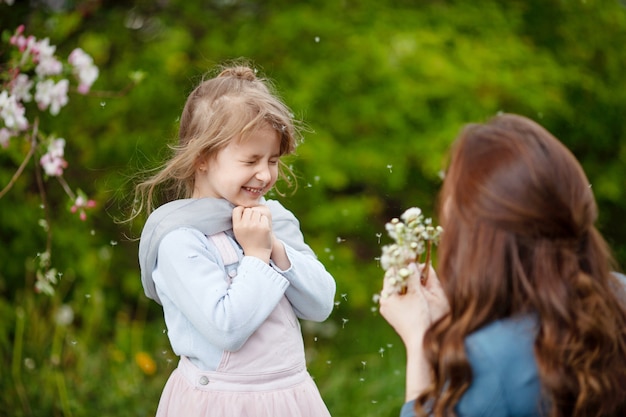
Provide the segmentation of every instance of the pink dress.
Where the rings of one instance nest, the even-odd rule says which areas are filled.
[[[235,352],[224,352],[216,371],[204,371],[198,368],[186,357],[182,356],[178,365],[167,381],[160,400],[156,417],[331,417],[306,367],[303,342],[299,323],[288,299],[284,296],[269,317],[250,337],[241,349]],[[226,265],[236,262],[237,256],[229,242],[222,240],[217,235],[210,237],[219,249]]]

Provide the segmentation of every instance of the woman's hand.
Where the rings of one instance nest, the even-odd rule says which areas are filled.
[[[272,253],[274,237],[272,232],[271,215],[269,208],[265,206],[248,207],[238,206],[233,209],[232,217],[234,234],[237,241],[241,246],[245,256],[254,256],[260,259],[268,264]]]
[[[409,267],[412,272],[408,279],[408,285],[406,294],[400,294],[396,292],[388,276],[386,275],[380,300],[380,310],[381,314],[397,332],[405,345],[407,357],[406,372],[405,401],[409,401],[417,398],[431,383],[430,366],[426,360],[423,349],[423,341],[424,335],[429,326],[449,311],[449,304],[434,270],[430,265],[429,277],[425,284],[421,284],[420,273],[424,266],[412,264]]]
[[[398,294],[394,289],[386,274],[380,300],[380,313],[397,332],[408,349],[421,347],[424,335],[429,326],[449,311],[449,305],[435,271],[430,265],[429,277],[424,286],[420,281],[420,273],[425,265],[410,264],[409,268],[412,272],[407,281],[407,294]]]

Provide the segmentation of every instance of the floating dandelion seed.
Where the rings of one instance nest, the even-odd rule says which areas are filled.
[[[341,294],[341,298],[343,298],[346,302],[347,300],[347,293],[343,293]]]
[[[100,106],[104,108],[106,106],[106,102],[102,101],[101,103],[100,101]]]
[[[342,319],[342,328],[345,328],[345,324],[349,321],[349,319],[343,318]]]
[[[319,182],[321,177],[318,175],[317,174],[314,178],[315,183],[316,182]]]
[[[320,38],[319,36],[315,36],[314,40],[317,44],[318,43],[320,42]]]
[[[111,246],[115,246],[119,243],[117,241],[111,240],[110,243]]]
[[[377,233],[376,232],[376,236],[377,238],[378,244],[380,244],[381,240],[382,234],[381,232]],[[375,259],[377,259],[376,257]]]
[[[365,369],[367,362],[368,361],[361,361],[361,363],[363,367],[363,369]]]
[[[388,172],[392,173],[392,171],[393,165],[391,164],[389,164],[385,167],[390,171]]]

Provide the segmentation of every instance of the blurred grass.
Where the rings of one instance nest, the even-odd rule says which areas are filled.
[[[0,326],[3,356],[11,361],[2,365],[2,386],[15,388],[0,392],[0,416],[14,417],[29,416],[154,416],[162,388],[178,361],[170,348],[163,320],[152,315],[159,313],[158,307],[141,295],[133,307],[110,316],[99,314],[105,301],[102,289],[97,288],[87,294],[75,294],[72,300],[64,305],[62,291],[51,297],[24,290],[20,295],[18,302],[11,305],[0,299],[0,313],[3,317]],[[324,323],[302,322],[309,371],[316,382],[333,417],[365,416],[370,417],[397,416],[403,399],[404,371],[404,349],[394,332],[379,315],[373,303],[370,310],[351,308],[347,294],[338,294],[334,313]]]

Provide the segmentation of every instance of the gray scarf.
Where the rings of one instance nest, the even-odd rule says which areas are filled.
[[[142,231],[139,246],[139,261],[141,272],[141,278],[146,296],[161,304],[152,278],[152,274],[157,262],[157,254],[160,243],[164,236],[170,232],[181,227],[194,228],[208,236],[218,233],[232,230],[232,212],[234,205],[223,199],[204,198],[200,199],[181,199],[164,204],[151,213]],[[269,207],[272,215],[272,229],[277,238],[295,250],[315,256],[313,252],[305,242],[296,217],[276,200],[262,200],[262,202]]]

